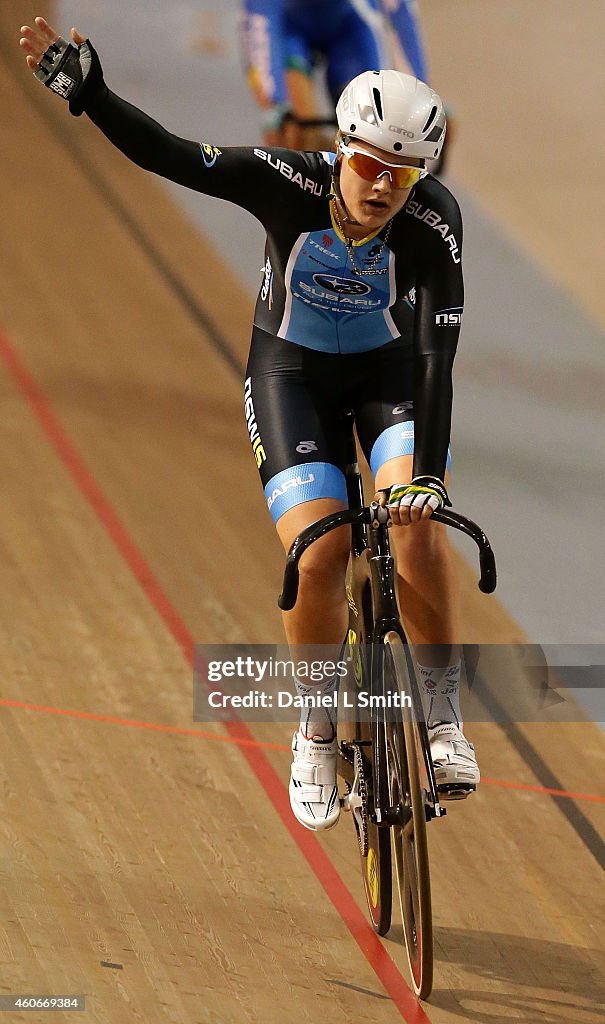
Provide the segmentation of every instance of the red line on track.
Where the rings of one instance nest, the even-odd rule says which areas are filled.
[[[605,796],[594,794],[578,793],[530,784],[526,784],[503,780],[482,777],[481,781],[481,785],[485,785],[530,792],[534,792],[551,796],[555,796],[568,798],[576,800],[582,800],[605,804]]]
[[[328,857],[314,835],[294,822],[286,788],[261,750],[255,745],[247,746],[242,743],[241,750],[251,769],[262,786],[286,828],[310,866],[359,947],[407,1024],[430,1024],[429,1018],[406,984],[398,969],[369,924]],[[0,353],[8,369],[27,400],[38,422],[79,489],[90,504],[120,553],[182,650],[188,662],[192,664],[193,638],[111,505],[106,498],[55,415],[42,391],[10,343],[5,333],[0,328]],[[232,738],[241,741],[255,739],[244,723],[227,723],[225,727]]]
[[[0,706],[83,719],[126,727],[196,737],[220,743],[228,743],[290,753],[289,745],[249,738],[237,737],[233,735],[224,735],[191,728],[124,718],[79,710],[40,705],[11,699],[0,699]],[[491,786],[546,795],[605,804],[605,797],[597,794],[580,793],[505,780],[482,777],[481,784]]]
[[[290,747],[283,744],[260,741],[254,738],[236,738],[232,736],[213,733],[198,729],[132,719],[125,719],[115,716],[79,710],[53,707],[9,699],[0,699],[0,706],[81,719],[117,725],[124,727],[188,736],[192,736],[223,743],[257,747],[282,751],[289,751]]]

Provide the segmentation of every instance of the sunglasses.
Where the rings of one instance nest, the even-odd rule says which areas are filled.
[[[363,151],[350,146],[340,139],[339,144],[339,150],[346,158],[351,169],[366,181],[374,181],[383,174],[388,173],[393,188],[397,190],[409,189],[420,180],[428,175],[429,171],[424,168],[389,163],[378,159]]]

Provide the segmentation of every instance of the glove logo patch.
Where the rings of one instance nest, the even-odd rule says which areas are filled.
[[[70,94],[74,85],[74,80],[61,71],[60,71],[54,80],[50,83],[49,88],[64,98],[67,98]]]

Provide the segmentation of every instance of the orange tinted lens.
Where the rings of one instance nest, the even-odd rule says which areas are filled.
[[[380,173],[388,169],[378,160],[368,155],[356,152],[349,158],[349,163],[352,169],[365,180],[374,181]]]
[[[392,174],[392,180],[394,188],[399,189],[406,189],[410,188],[417,183],[420,179],[422,171],[418,168],[404,167],[389,168]]]
[[[389,166],[368,155],[355,152],[349,159],[349,163],[352,169],[365,180],[372,181],[376,180],[381,173],[389,172],[394,189],[406,189],[411,187],[419,181],[421,174],[421,169],[406,167]]]

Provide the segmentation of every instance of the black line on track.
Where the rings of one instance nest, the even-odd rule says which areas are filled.
[[[101,198],[116,216],[120,224],[127,229],[149,259],[152,265],[173,291],[193,320],[205,334],[215,350],[235,374],[241,384],[244,371],[244,366],[217,325],[199,303],[189,288],[158,250],[150,237],[140,225],[112,186],[100,173],[81,147],[73,138],[70,132],[66,132],[59,116],[49,112],[50,108],[35,93],[27,92],[27,98],[53,136],[66,150],[97,191]],[[22,86],[12,60],[8,55],[4,40],[0,36],[0,49],[18,86]]]
[[[496,697],[488,689],[484,679],[477,677],[480,684],[480,700],[492,715],[494,721],[531,770],[542,786],[549,789],[555,789],[565,792],[566,788],[544,760],[522,731],[517,723],[506,721],[506,712]],[[585,847],[601,868],[605,871],[605,842],[586,815],[572,798],[548,794],[559,810],[574,830]]]
[[[27,98],[57,141],[65,148],[96,189],[99,194],[141,247],[152,264],[172,289],[194,321],[204,332],[216,351],[241,382],[244,367],[220,330],[200,305],[187,286],[170,266],[132,215],[127,207],[87,157],[79,145],[64,131],[60,121],[34,93],[28,93]],[[566,789],[515,723],[502,723],[506,713],[494,696],[490,694],[490,708],[498,725],[538,780],[545,788]],[[572,798],[549,795],[601,868],[605,869],[605,842]],[[21,85],[17,70],[7,51],[4,40],[0,36],[0,49],[14,79]]]

